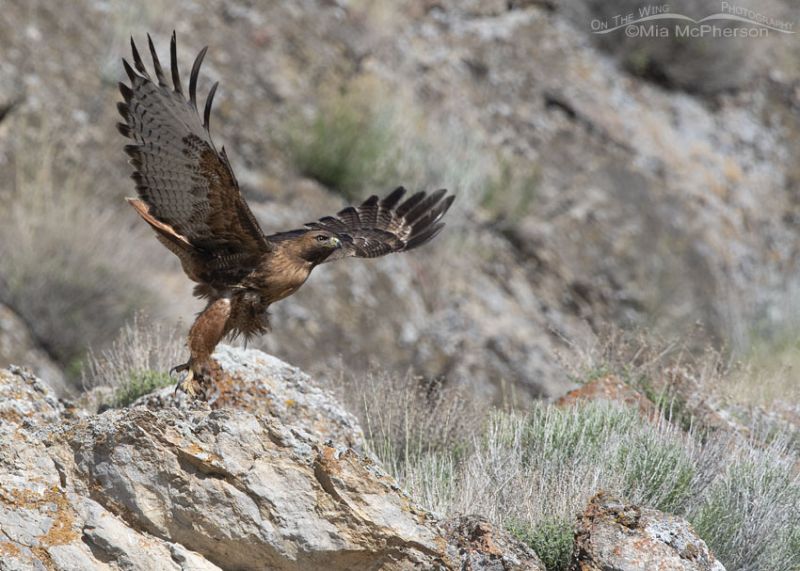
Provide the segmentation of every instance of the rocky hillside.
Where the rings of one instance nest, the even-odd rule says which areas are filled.
[[[263,353],[222,348],[217,356],[228,374],[209,404],[192,404],[173,396],[171,388],[145,397],[132,407],[96,414],[58,402],[47,385],[21,368],[0,371],[0,570],[262,570],[381,570],[424,569],[486,571],[544,571],[544,565],[530,548],[475,514],[443,521],[422,508],[363,449],[363,434],[355,420],[303,373]],[[680,519],[598,495],[578,521],[574,569],[680,569],[684,571],[724,571],[701,539]]]
[[[260,342],[270,351],[325,377],[342,361],[355,369],[414,370],[430,379],[443,377],[494,398],[505,382],[527,395],[559,395],[571,386],[559,363],[593,342],[607,325],[640,326],[683,337],[699,323],[698,346],[711,342],[744,350],[793,331],[798,234],[796,186],[798,60],[785,36],[771,36],[705,59],[702,50],[685,52],[683,63],[701,67],[688,90],[685,80],[664,84],[634,73],[615,51],[594,41],[586,20],[600,10],[594,2],[334,2],[311,0],[288,3],[194,1],[130,5],[104,0],[78,0],[66,9],[48,2],[7,2],[0,12],[0,188],[2,221],[0,299],[22,316],[40,345],[75,380],[87,347],[102,348],[134,311],[142,309],[167,325],[189,320],[200,307],[176,264],[121,202],[132,190],[121,141],[115,130],[117,91],[130,34],[141,42],[151,32],[164,60],[170,31],[177,29],[180,62],[186,71],[200,47],[210,45],[199,90],[221,81],[212,128],[216,141],[225,144],[245,193],[266,230],[284,229],[337,210],[345,201],[405,184],[410,187],[447,186],[459,195],[447,232],[430,247],[406,256],[318,269],[298,295],[274,307],[274,331]],[[728,70],[738,57],[753,71],[725,89],[700,89],[700,82]],[[787,21],[797,16],[795,6],[775,0],[763,9]]]
[[[592,34],[592,22],[639,9],[637,0],[302,0],[275,3],[250,0],[73,0],[11,0],[0,3],[0,570],[327,570],[592,571],[596,570],[769,571],[800,568],[800,404],[797,374],[800,149],[800,49],[792,33],[714,42]],[[187,325],[202,306],[176,262],[122,199],[134,192],[116,123],[119,86],[132,35],[141,47],[151,33],[163,63],[174,29],[184,81],[197,51],[209,46],[198,87],[201,98],[219,80],[210,130],[218,147],[224,144],[246,199],[266,233],[289,229],[401,184],[411,189],[448,188],[458,196],[440,237],[409,255],[341,262],[318,268],[300,292],[270,308],[274,330],[246,349],[220,346],[216,357],[225,373],[207,404],[173,394],[168,369],[184,359]],[[792,0],[765,0],[757,10],[797,28],[800,12]],[[700,19],[720,7],[713,0],[675,0],[671,9]]]

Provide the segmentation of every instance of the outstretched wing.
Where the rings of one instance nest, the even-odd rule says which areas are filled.
[[[155,80],[149,74],[132,39],[133,69],[124,58],[123,63],[131,84],[118,84],[124,100],[117,106],[125,122],[118,124],[118,131],[135,142],[124,147],[136,172],[132,175],[141,201],[133,201],[136,208],[167,243],[162,235],[172,230],[178,237],[167,245],[186,260],[172,245],[186,243],[190,252],[184,254],[194,261],[207,265],[211,274],[214,267],[246,266],[255,262],[270,246],[239,190],[238,185],[224,150],[217,152],[209,132],[210,111],[218,83],[212,87],[205,104],[202,121],[197,108],[196,91],[199,69],[206,51],[205,47],[197,56],[190,75],[188,100],[183,93],[176,56],[176,39],[173,31],[171,46],[171,75],[172,85],[168,85],[149,34],[148,41],[152,57]]]
[[[407,189],[399,187],[381,200],[374,194],[358,206],[350,206],[331,216],[306,224],[304,229],[270,235],[267,239],[274,242],[297,237],[314,230],[324,230],[336,235],[342,241],[342,247],[327,258],[326,262],[351,256],[367,258],[373,258],[396,252],[408,251],[428,242],[440,232],[445,225],[441,220],[454,201],[455,195],[446,196],[446,190],[442,189],[432,193],[418,192],[403,201]]]

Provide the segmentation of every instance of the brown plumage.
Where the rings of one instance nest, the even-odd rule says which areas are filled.
[[[195,295],[208,299],[208,304],[191,327],[188,341],[190,360],[175,369],[189,371],[181,386],[192,392],[213,375],[211,355],[218,342],[227,335],[254,336],[268,331],[268,306],[296,292],[317,264],[352,256],[368,258],[410,250],[430,241],[445,225],[441,220],[455,198],[442,189],[432,193],[419,192],[407,198],[405,189],[399,187],[382,199],[372,195],[359,206],[351,207],[295,230],[265,236],[240,192],[224,147],[218,152],[209,133],[210,112],[218,84],[212,85],[201,116],[197,107],[196,91],[199,70],[207,48],[198,54],[190,74],[187,99],[184,94],[177,63],[175,35],[173,31],[170,59],[171,84],[166,78],[149,35],[148,41],[155,77],[149,74],[132,39],[133,66],[122,60],[131,85],[119,84],[124,101],[117,104],[124,121],[118,124],[119,131],[134,142],[124,147],[133,167],[138,198],[128,200],[144,220],[153,228],[159,241],[177,255],[187,276],[196,283]]]

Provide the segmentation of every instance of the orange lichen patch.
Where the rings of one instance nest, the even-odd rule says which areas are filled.
[[[74,528],[75,514],[64,492],[55,485],[40,492],[28,489],[16,489],[0,494],[0,501],[17,509],[40,511],[52,518],[52,523],[47,533],[37,538],[43,547],[48,547],[66,544],[78,539],[79,535]]]
[[[448,568],[457,568],[458,563],[452,559],[450,557],[447,552],[448,543],[446,538],[441,535],[437,535],[434,539],[435,548],[441,555],[445,559],[448,564]]]
[[[45,536],[40,538],[43,544],[47,546],[62,545],[77,540],[79,535],[74,528],[75,515],[64,493],[55,488],[52,491],[52,497],[56,506],[56,511],[53,523]]]
[[[658,409],[655,404],[633,388],[622,381],[614,375],[606,375],[606,376],[595,379],[561,397],[554,403],[558,406],[563,407],[570,406],[582,401],[606,401],[618,403],[637,408],[642,415],[651,419],[656,419],[660,416]]]
[[[594,522],[594,520],[612,521],[621,526],[632,529],[638,526],[641,518],[641,511],[640,507],[632,504],[626,504],[612,495],[605,491],[601,490],[592,497],[586,509],[581,516],[584,522]]]
[[[178,449],[179,453],[184,457],[192,460],[192,464],[201,468],[202,472],[216,471],[214,472],[224,471],[224,463],[221,457],[204,449],[196,443],[192,442],[185,446]]]
[[[16,557],[20,555],[20,551],[19,547],[15,543],[4,541],[0,543],[0,557]]]
[[[39,546],[30,548],[31,552],[37,560],[43,564],[44,568],[50,571],[55,571],[57,568],[52,560],[52,558],[48,552],[46,548]]]
[[[190,454],[196,455],[203,454],[208,454],[205,450],[195,442],[192,442],[183,448],[184,451]]]
[[[18,425],[22,423],[23,418],[16,409],[6,409],[4,410],[0,410],[0,423],[4,423],[7,422],[11,424]]]
[[[260,384],[247,382],[236,376],[232,376],[222,371],[216,378],[216,394],[214,400],[210,403],[212,408],[217,409],[233,407],[251,412],[257,412],[269,402],[270,391]]]
[[[502,552],[495,544],[493,537],[493,527],[487,522],[478,522],[472,530],[468,540],[471,547],[483,553],[500,556]]]
[[[166,441],[176,447],[175,452],[179,460],[185,461],[201,473],[209,475],[228,476],[229,473],[222,458],[218,455],[206,449],[196,442],[191,442],[185,443],[183,439],[166,438]]]
[[[337,475],[341,473],[340,459],[336,457],[336,448],[328,446],[323,446],[319,454],[317,462],[327,474],[333,475]]]
[[[285,406],[286,404],[287,408],[291,408],[297,405],[297,404],[296,400],[292,399],[286,399],[285,402]]]

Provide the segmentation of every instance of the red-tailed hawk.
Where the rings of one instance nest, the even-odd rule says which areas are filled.
[[[210,354],[225,335],[261,335],[268,330],[268,306],[298,291],[316,265],[352,256],[367,258],[411,250],[431,240],[445,226],[441,220],[455,198],[442,189],[432,193],[418,192],[407,198],[405,188],[399,187],[380,200],[375,194],[358,206],[346,208],[334,215],[306,224],[304,228],[265,236],[241,194],[224,149],[217,151],[209,132],[210,109],[218,84],[212,85],[201,116],[197,107],[196,86],[206,47],[196,58],[189,77],[188,101],[184,94],[176,59],[176,40],[174,31],[171,44],[171,85],[166,78],[149,35],[148,40],[155,78],[149,74],[132,39],[133,66],[122,60],[131,85],[119,84],[124,101],[117,105],[125,122],[117,124],[120,132],[134,142],[124,146],[133,167],[138,198],[128,200],[144,220],[153,228],[159,241],[177,255],[187,276],[196,283],[194,294],[209,301],[192,326],[188,336],[189,360],[174,370],[189,371],[180,386],[192,394],[210,381],[214,370]]]

